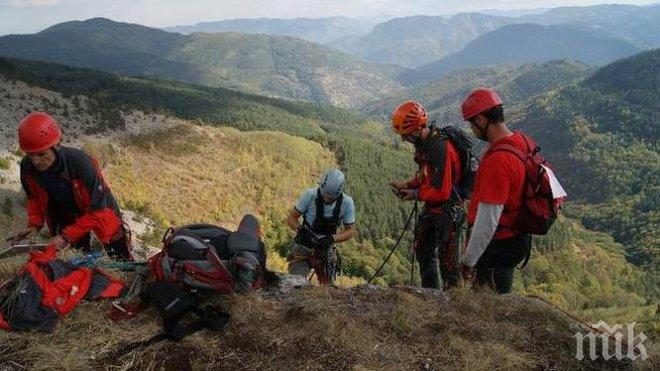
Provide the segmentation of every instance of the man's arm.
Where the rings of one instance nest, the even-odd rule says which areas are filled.
[[[461,257],[461,263],[466,266],[470,267],[474,267],[490,242],[495,233],[505,205],[491,204],[480,202],[478,206],[476,218],[471,233],[467,248],[465,252]]]
[[[27,211],[28,219],[27,224],[28,228],[32,228],[38,230],[43,227],[45,218],[41,206],[33,189],[34,183],[33,177],[28,180],[29,175],[27,174],[28,158],[24,158],[20,165],[20,179],[22,187],[27,197]]]
[[[72,161],[73,166],[78,167],[77,171],[79,172],[81,182],[89,198],[89,203],[88,208],[83,215],[76,219],[75,223],[63,229],[61,232],[62,237],[69,243],[75,243],[83,236],[93,230],[103,243],[109,243],[113,236],[121,225],[122,222],[113,209],[107,194],[109,190],[102,177],[95,160],[87,156],[83,158],[78,158]]]
[[[296,231],[301,227],[301,223],[299,222],[299,218],[303,215],[295,208],[293,208],[289,214],[286,221],[288,226],[293,230]]]
[[[334,242],[339,243],[344,242],[354,237],[357,233],[357,229],[355,228],[355,224],[350,224],[352,225],[347,225],[342,231],[332,236],[334,241]]]

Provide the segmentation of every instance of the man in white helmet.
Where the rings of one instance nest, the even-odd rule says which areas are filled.
[[[347,241],[356,234],[355,223],[355,206],[352,198],[344,193],[345,175],[338,169],[328,169],[318,181],[318,187],[305,190],[299,198],[287,219],[287,223],[296,233],[288,258],[289,264],[289,273],[306,276],[313,268],[321,285],[333,284],[337,274],[338,256],[333,244]],[[342,224],[344,230],[338,230]],[[302,224],[299,222],[302,215]]]

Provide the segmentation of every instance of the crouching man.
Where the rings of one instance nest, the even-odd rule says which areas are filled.
[[[288,258],[289,264],[289,273],[298,275],[307,276],[312,268],[315,272],[321,285],[334,284],[340,263],[340,259],[334,244],[349,240],[356,235],[355,222],[355,209],[353,199],[343,192],[346,178],[340,170],[330,169],[325,172],[318,182],[318,187],[305,190],[296,203],[287,220],[287,224],[296,232]],[[338,232],[342,224],[344,230]],[[302,215],[302,225],[299,219]]]
[[[20,173],[22,185],[27,195],[27,227],[16,236],[16,240],[27,239],[33,241],[39,231],[46,223],[52,236],[50,243],[62,249],[68,245],[85,250],[90,248],[90,231],[94,233],[105,246],[108,255],[120,260],[131,261],[130,234],[124,226],[118,205],[103,177],[96,161],[86,153],[78,149],[61,146],[62,133],[58,124],[51,116],[44,113],[36,112],[29,115],[20,122],[18,129],[18,138],[20,147],[26,154],[20,165]]]

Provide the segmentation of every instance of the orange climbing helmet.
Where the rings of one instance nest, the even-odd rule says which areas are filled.
[[[428,118],[428,113],[420,103],[416,101],[407,101],[396,108],[393,113],[392,118],[392,127],[395,132],[400,135],[409,135],[419,128],[423,127],[427,124]]]

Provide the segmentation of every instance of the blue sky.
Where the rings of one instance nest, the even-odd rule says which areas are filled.
[[[400,16],[418,14],[437,15],[485,9],[517,9],[544,8],[568,5],[594,5],[604,2],[597,0],[465,0],[0,0],[0,35],[15,33],[34,33],[54,24],[69,20],[78,20],[101,16],[121,21],[143,24],[148,26],[159,27],[170,26],[234,18],[268,17],[281,18],[306,17],[345,16],[366,18],[387,15]],[[621,0],[616,3],[635,4],[649,4],[659,0]]]

